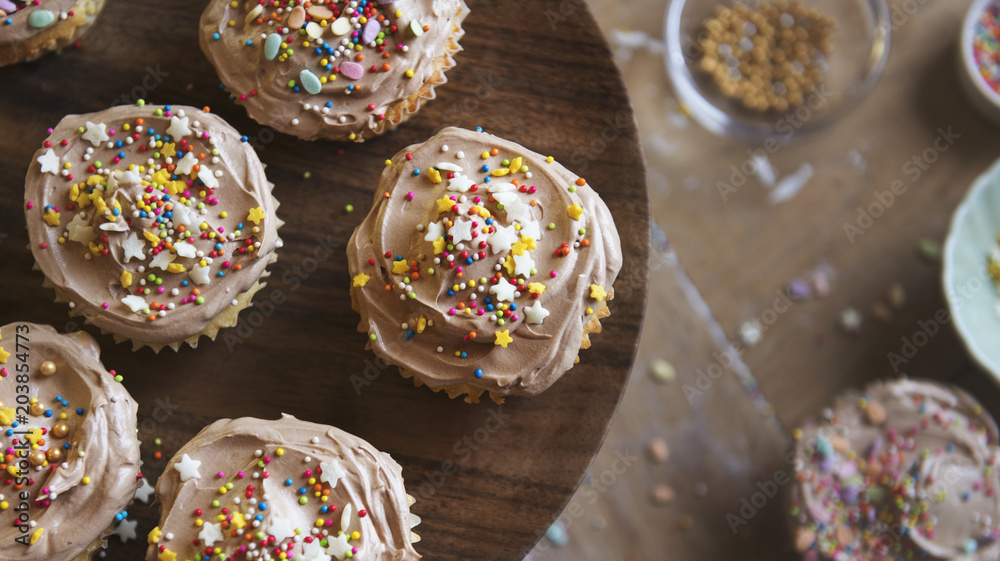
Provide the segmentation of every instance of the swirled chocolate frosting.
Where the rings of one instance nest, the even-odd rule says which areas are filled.
[[[193,338],[259,280],[279,244],[274,201],[260,161],[239,133],[217,116],[190,106],[118,106],[98,113],[66,116],[32,158],[25,185],[25,211],[32,251],[40,270],[76,311],[101,328],[134,341],[162,346]]]
[[[404,489],[400,466],[389,456],[360,439],[333,427],[302,421],[286,414],[274,421],[249,418],[219,420],[203,430],[179,450],[156,485],[156,495],[164,510],[160,525],[150,533],[147,560],[218,559],[289,559],[312,561],[349,558],[359,561],[414,561],[420,558],[411,544],[418,539],[409,529],[420,520],[409,513],[410,500]]]
[[[807,560],[865,561],[919,559],[942,561],[994,561],[1000,554],[1000,475],[998,469],[997,425],[972,397],[956,388],[933,382],[904,379],[870,386],[864,393],[853,392],[839,399],[820,422],[802,427],[796,449],[796,480],[792,481],[791,512],[796,525],[796,546]]]
[[[139,485],[138,476],[140,452],[136,431],[137,405],[122,385],[102,366],[96,341],[84,331],[62,336],[51,327],[26,323],[13,323],[0,327],[0,418],[5,448],[0,470],[0,559],[23,561],[70,561],[102,538],[120,512],[130,503]]]
[[[494,135],[448,127],[424,143],[408,147],[389,160],[376,190],[373,209],[351,237],[348,250],[354,304],[362,318],[359,329],[368,333],[374,352],[435,389],[467,384],[500,395],[534,395],[546,389],[573,366],[586,333],[584,328],[603,311],[622,263],[620,239],[608,208],[587,182],[552,160]]]
[[[201,19],[200,44],[226,87],[256,121],[307,140],[322,138],[359,141],[384,131],[405,119],[406,113],[417,108],[420,99],[434,98],[433,85],[445,82],[444,71],[455,65],[451,55],[461,50],[457,43],[463,33],[461,24],[469,11],[463,0],[318,0],[305,4],[292,0],[265,2],[258,0],[212,0]]]

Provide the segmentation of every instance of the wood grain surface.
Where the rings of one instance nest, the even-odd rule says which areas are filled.
[[[688,291],[666,270],[652,275],[649,306],[636,369],[610,433],[590,472],[594,481],[582,487],[560,519],[569,522],[567,546],[554,548],[546,539],[532,555],[534,561],[627,559],[644,561],[726,559],[770,561],[792,559],[780,501],[770,500],[734,532],[727,519],[781,470],[791,428],[826,405],[842,389],[901,374],[946,380],[974,393],[994,416],[1000,416],[1000,393],[991,377],[973,366],[950,324],[943,324],[897,373],[889,358],[946,307],[942,293],[940,263],[920,257],[917,247],[920,239],[943,241],[952,213],[974,178],[1000,156],[997,127],[975,112],[960,90],[956,65],[959,27],[971,1],[888,0],[894,32],[887,69],[872,94],[844,119],[806,141],[782,148],[768,156],[780,180],[809,162],[816,173],[794,199],[776,206],[768,201],[768,191],[755,176],[723,200],[716,182],[729,182],[733,165],[741,166],[754,146],[712,135],[685,116],[671,89],[660,50],[667,2],[660,0],[589,0],[617,55],[635,106],[646,156],[654,222],[661,226],[693,284]],[[820,266],[832,273],[830,296],[795,302],[766,329],[762,342],[740,354],[757,384],[737,377],[737,369],[728,369],[695,404],[682,396],[738,337],[740,325],[762,315],[793,278],[805,278]],[[671,450],[670,461],[656,465],[643,453],[635,466],[602,487],[599,476],[613,466],[616,451],[641,452],[653,437],[665,438]],[[896,180],[906,181],[907,190],[859,236],[849,239],[844,224],[858,225],[858,207],[868,208]],[[907,164],[933,146],[939,130],[949,128],[960,137],[915,179]],[[907,302],[884,321],[871,312],[896,282],[904,288]],[[650,362],[665,358],[677,367],[677,381],[659,387],[648,378]],[[850,305],[865,316],[859,334],[849,336],[838,325],[839,313]],[[656,485],[669,485],[677,493],[674,502],[660,506],[649,499]],[[618,30],[642,33],[614,40]],[[762,395],[767,400],[762,409],[751,405]]]
[[[643,160],[628,95],[600,30],[584,4],[569,2],[567,16],[553,24],[542,13],[561,9],[556,0],[473,0],[457,65],[432,102],[394,134],[357,146],[304,142],[263,129],[230,102],[197,45],[196,28],[205,1],[137,2],[111,0],[79,50],[0,70],[0,266],[3,273],[0,320],[49,323],[64,331],[80,329],[31,269],[22,208],[23,179],[33,152],[63,115],[93,111],[141,97],[152,103],[208,106],[257,142],[287,225],[280,231],[285,243],[268,284],[227,339],[157,355],[146,349],[136,353],[99,335],[105,365],[125,375],[125,385],[139,402],[145,476],[153,482],[173,452],[206,424],[218,418],[246,416],[273,418],[284,412],[339,427],[363,437],[399,460],[422,522],[418,550],[431,560],[514,560],[526,554],[569,499],[599,447],[618,404],[634,358],[646,297],[647,275],[627,275],[618,283],[604,331],[568,374],[540,398],[510,400],[502,408],[489,404],[472,406],[414,387],[391,367],[380,371],[364,348],[365,336],[355,331],[358,319],[350,307],[344,245],[367,211],[385,158],[447,125],[478,126],[551,156],[588,179],[607,201],[622,235],[626,272],[644,270],[648,261],[650,221]],[[144,535],[158,522],[157,508],[136,504],[128,512],[139,521],[140,539],[121,546],[113,537],[108,559],[140,559],[145,553]],[[350,378],[367,374],[373,381],[356,392]],[[490,433],[487,419],[502,418],[500,429]]]

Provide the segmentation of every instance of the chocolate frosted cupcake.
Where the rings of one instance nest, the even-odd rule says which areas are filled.
[[[277,0],[273,2],[212,0],[201,18],[200,44],[219,74],[222,83],[257,122],[308,141],[321,138],[361,142],[397,126],[418,110],[423,101],[435,98],[434,86],[446,82],[445,72],[456,64],[453,57],[461,49],[458,42],[464,33],[461,25],[469,10],[463,0],[369,0],[365,1],[317,0],[305,3],[294,0]]]
[[[820,422],[808,424],[796,432],[796,476],[789,494],[796,546],[806,560],[860,561],[916,559],[960,561],[995,561],[1000,554],[1000,473],[997,469],[997,424],[971,396],[956,388],[933,382],[904,379],[870,386],[864,393],[851,392],[837,401]]]
[[[136,433],[137,405],[122,385],[102,366],[96,341],[84,332],[60,336],[52,327],[17,322],[0,328],[0,426],[3,430],[5,455],[0,462],[0,559],[11,561],[87,561],[95,550],[103,546],[116,517],[131,502],[139,485],[139,444]]]
[[[608,208],[586,181],[549,159],[493,135],[448,127],[424,143],[408,147],[386,162],[371,212],[353,234],[348,247],[353,307],[362,315],[359,330],[369,333],[369,345],[380,358],[399,366],[401,374],[433,389],[475,403],[485,391],[498,403],[506,395],[536,395],[550,386],[577,361],[579,350],[590,346],[589,333],[601,331],[600,318],[609,315],[607,303],[612,297],[612,285],[622,265],[620,239]]]
[[[252,558],[315,561],[354,558],[366,561],[414,561],[420,558],[412,544],[420,540],[410,529],[421,521],[408,511],[413,499],[404,490],[400,466],[389,456],[360,439],[333,427],[301,421],[285,414],[277,421],[248,418],[220,420],[207,427],[179,450],[156,485],[156,496],[163,509],[160,525],[149,534],[148,561]]]
[[[260,160],[238,133],[220,118],[200,109],[178,106],[143,106],[119,106],[98,113],[65,116],[33,158],[25,184],[26,218],[34,259],[61,301],[69,302],[71,315],[83,315],[86,321],[114,334],[117,341],[132,340],[136,349],[147,345],[158,351],[166,345],[176,350],[184,342],[196,347],[200,336],[214,338],[220,328],[235,325],[239,311],[249,305],[280,245],[274,200]]]
[[[0,66],[33,60],[48,52],[66,47],[74,43],[93,23],[105,4],[105,0],[0,0]]]

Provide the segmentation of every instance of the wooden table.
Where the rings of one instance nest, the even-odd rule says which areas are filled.
[[[665,265],[652,276],[649,308],[636,369],[608,438],[591,471],[596,483],[583,486],[571,502],[580,505],[575,517],[565,510],[563,520],[571,521],[569,545],[558,549],[543,541],[533,555],[534,561],[621,559],[663,560],[744,559],[794,559],[784,535],[782,507],[772,500],[734,534],[727,520],[758,490],[756,481],[774,479],[790,441],[789,429],[830,401],[837,391],[880,377],[895,377],[889,353],[901,354],[902,344],[944,308],[939,264],[919,256],[918,239],[943,241],[951,214],[973,179],[1000,155],[996,129],[967,105],[957,82],[956,51],[960,22],[971,1],[913,2],[889,0],[897,21],[887,70],[873,93],[846,119],[811,140],[776,151],[769,159],[781,177],[793,173],[806,161],[815,168],[815,175],[792,201],[770,205],[765,188],[754,178],[724,201],[715,186],[746,160],[748,145],[712,136],[682,114],[669,86],[661,55],[639,48],[620,60],[639,120],[648,162],[654,221],[665,230],[675,256],[690,277],[691,285]],[[684,399],[684,385],[696,387],[698,371],[706,372],[746,322],[762,315],[793,278],[805,278],[820,266],[834,272],[829,297],[795,302],[768,327],[761,343],[741,355],[753,379],[741,379],[732,368],[693,404]],[[947,380],[973,392],[995,416],[1000,416],[1000,393],[990,377],[974,367],[950,325],[944,325],[898,373]],[[666,4],[661,0],[590,0],[605,32],[629,28],[661,41]],[[652,436],[664,437],[671,446],[670,462],[659,466],[644,458],[601,493],[600,474],[613,466],[616,451],[641,451]],[[843,224],[857,225],[858,207],[867,207],[897,179],[907,182],[907,191],[852,244]],[[932,146],[940,128],[962,136],[914,181],[903,166]],[[887,321],[876,319],[871,310],[895,282],[905,287],[906,304]],[[678,370],[677,382],[659,387],[648,378],[648,366],[654,358],[667,358]],[[865,314],[859,334],[847,335],[838,326],[838,314],[849,305]],[[656,484],[670,484],[678,498],[667,506],[655,506],[648,497]],[[761,392],[768,402],[759,407],[755,395]]]
[[[572,494],[599,447],[619,401],[634,357],[646,298],[646,277],[632,274],[617,284],[610,317],[577,367],[539,399],[510,399],[502,409],[490,404],[471,406],[415,387],[389,368],[357,395],[349,377],[363,374],[370,359],[350,305],[344,244],[368,210],[384,158],[448,125],[484,128],[568,164],[605,195],[622,235],[626,271],[643,271],[648,261],[650,221],[643,160],[628,96],[603,37],[584,4],[573,4],[569,17],[551,27],[543,12],[561,10],[557,0],[472,1],[460,61],[436,99],[396,133],[362,145],[342,146],[266,134],[219,90],[216,74],[197,48],[196,29],[204,0],[141,3],[113,0],[85,39],[83,49],[0,70],[0,190],[0,261],[4,275],[0,320],[49,323],[66,332],[81,328],[41,285],[42,274],[32,271],[21,205],[23,179],[32,154],[63,114],[89,112],[141,97],[153,103],[208,105],[240,130],[260,141],[260,154],[281,204],[283,248],[267,288],[255,301],[256,312],[267,317],[234,348],[220,341],[155,356],[148,348],[135,353],[100,336],[105,365],[125,375],[127,387],[138,401],[145,474],[153,482],[173,452],[206,424],[218,418],[244,416],[275,418],[282,412],[341,427],[368,440],[398,460],[418,502],[413,511],[423,518],[419,551],[432,560],[519,560],[529,551]],[[137,504],[129,509],[142,537],[157,524],[157,509]],[[109,559],[138,559],[144,556],[145,539],[121,545],[113,538]],[[454,447],[470,437],[477,443],[471,455],[458,455]],[[323,244],[335,248],[329,259],[313,259],[314,250]],[[483,429],[494,415],[505,420],[495,433]],[[274,293],[287,302],[274,306]]]

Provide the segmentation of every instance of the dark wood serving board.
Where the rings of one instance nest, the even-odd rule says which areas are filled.
[[[154,483],[177,447],[217,418],[248,416],[275,418],[282,412],[343,428],[372,442],[402,464],[409,491],[419,499],[413,511],[423,518],[418,551],[432,560],[513,560],[525,556],[573,493],[600,445],[617,406],[633,362],[646,300],[650,219],[643,158],[628,94],[603,36],[582,0],[471,0],[459,62],[434,100],[395,133],[358,146],[304,141],[266,131],[229,100],[197,45],[197,23],[205,1],[134,2],[111,0],[80,48],[0,71],[0,325],[16,321],[48,322],[64,332],[81,328],[32,269],[24,223],[22,184],[31,156],[63,114],[91,112],[141,97],[152,103],[206,106],[259,143],[258,151],[281,203],[284,243],[268,286],[242,314],[236,336],[157,355],[147,348],[137,352],[99,334],[105,366],[125,375],[125,384],[138,401],[145,476]],[[377,369],[350,306],[344,243],[368,211],[383,161],[406,145],[424,140],[445,125],[483,128],[555,158],[588,179],[610,206],[621,234],[626,261],[603,330],[577,366],[545,394],[535,399],[511,399],[501,408],[488,402],[473,406],[413,386],[392,368]],[[141,559],[145,550],[145,535],[159,520],[158,508],[136,503],[128,514],[139,521],[139,539],[123,545],[113,536],[107,559]],[[373,380],[358,393],[350,378],[367,375]],[[335,248],[327,259],[314,259],[314,251],[325,244]]]

